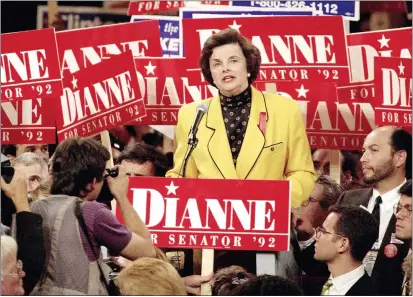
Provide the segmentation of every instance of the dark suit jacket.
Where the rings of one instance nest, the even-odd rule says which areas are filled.
[[[397,247],[398,251],[396,256],[392,258],[388,258],[384,253],[384,249],[386,245],[390,244],[392,233],[395,233],[396,218],[393,214],[380,247],[372,273],[371,280],[376,290],[379,295],[401,295],[401,289],[403,278],[403,274],[401,266],[404,258],[406,257],[410,246],[406,242],[402,244],[393,244]],[[370,197],[371,198],[373,190],[371,189],[363,189],[345,192],[342,194],[337,203],[339,205],[345,205],[349,204],[358,206],[362,205],[367,208]]]
[[[370,278],[367,273],[366,271],[363,276],[353,285],[345,295],[348,296],[368,296],[377,295],[372,282]]]

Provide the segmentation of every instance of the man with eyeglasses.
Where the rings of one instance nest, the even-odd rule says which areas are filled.
[[[412,136],[406,131],[393,126],[375,128],[366,138],[363,145],[363,154],[360,160],[362,164],[363,181],[372,188],[344,192],[338,201],[338,205],[353,205],[365,207],[376,219],[379,223],[379,234],[363,262],[379,295],[400,295],[404,275],[401,269],[401,265],[409,250],[409,245],[395,236],[396,218],[393,212],[393,207],[400,199],[399,190],[407,180],[411,178],[412,154]]]
[[[347,206],[334,206],[330,208],[330,212],[322,226],[315,229],[315,251],[314,258],[327,264],[330,275],[327,281],[324,285],[321,291],[321,295],[333,295],[364,296],[375,295],[375,291],[371,281],[362,263],[363,259],[378,236],[378,223],[369,212],[359,207],[349,205]]]
[[[402,288],[402,296],[412,296],[412,283],[411,279],[412,273],[412,216],[411,218],[412,210],[412,180],[410,179],[400,188],[400,192],[401,196],[400,200],[394,207],[394,213],[397,219],[396,224],[396,238],[407,241],[409,246],[409,251],[408,255],[404,260],[402,266],[404,273],[404,278]]]

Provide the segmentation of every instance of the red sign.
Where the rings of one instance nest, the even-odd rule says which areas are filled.
[[[185,1],[180,0],[176,1],[155,1],[152,0],[148,1],[129,1],[128,16],[136,15],[149,14],[156,12],[178,11],[180,7],[185,7]]]
[[[74,73],[70,77],[66,76],[64,80],[65,87],[61,98],[61,105],[62,117],[57,118],[58,137],[59,141],[63,140],[69,137],[80,136],[84,137],[92,135],[113,127],[121,125],[146,115],[145,107],[139,90],[135,67],[131,51],[129,51]]]
[[[412,40],[412,32],[411,28],[399,28],[401,29],[396,29],[380,31],[357,33],[347,35],[348,50],[350,58],[351,80],[353,82],[369,82],[373,83],[374,77],[374,58],[378,56],[383,57],[392,57],[411,58]]]
[[[159,248],[188,248],[272,251],[287,251],[289,247],[290,213],[290,181],[201,179],[187,179],[130,177],[128,197],[138,214],[150,230],[153,243]],[[117,216],[122,223],[121,211],[117,207]]]
[[[217,95],[218,91],[212,86],[199,83],[196,85],[188,83],[188,73],[186,70],[186,58],[140,58],[135,60],[139,84],[146,108],[147,112],[147,116],[139,120],[139,124],[150,125],[177,125],[177,120],[178,112],[181,106],[188,103],[201,101],[203,99]]]
[[[2,102],[28,99],[43,98],[56,98],[62,93],[62,87],[60,69],[58,59],[56,41],[54,29],[47,29],[1,34],[2,53],[1,54],[1,86]]]
[[[297,82],[295,81],[257,82],[253,84],[260,90],[279,94],[286,97],[295,99],[300,107],[304,120],[306,131],[311,148],[326,149],[345,149],[349,150],[360,149],[366,133],[361,133],[363,130],[370,129],[366,117],[366,113],[370,112],[364,105],[359,103],[355,104],[347,103],[340,104],[337,99],[337,91],[335,83],[309,80]],[[361,122],[363,126],[356,126],[356,119],[362,118]],[[373,110],[370,105],[372,114]]]
[[[233,18],[201,19],[183,19],[184,54],[192,71],[198,68],[198,62],[203,45],[207,38],[219,31],[228,27],[239,30],[239,32],[251,40],[254,45],[260,50],[262,62],[261,68],[257,80],[309,80],[307,79],[334,81],[332,82],[349,81],[349,69],[343,19],[341,17],[329,16],[277,16],[275,17]],[[302,29],[305,23],[305,30]]]
[[[1,102],[1,144],[54,144],[56,141],[56,132],[55,121],[56,109],[58,102],[57,98],[53,98],[39,99],[28,99],[11,102]]]
[[[375,110],[375,121],[377,125],[387,125],[411,127],[412,125],[412,59],[375,57],[375,76],[376,94],[375,99],[373,102]]]

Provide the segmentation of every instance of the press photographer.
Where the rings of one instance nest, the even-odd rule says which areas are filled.
[[[31,207],[34,212],[40,214],[44,220],[43,231],[46,243],[46,252],[50,254],[45,264],[45,268],[41,278],[32,294],[60,295],[75,294],[104,295],[113,294],[112,287],[108,283],[109,267],[103,263],[100,248],[102,246],[130,260],[134,260],[141,257],[155,257],[155,252],[148,230],[128,200],[127,195],[128,177],[121,168],[117,177],[110,177],[105,170],[105,162],[110,159],[110,154],[102,144],[92,139],[71,138],[60,143],[56,149],[51,166],[52,183],[51,188],[51,196],[45,199],[34,202]],[[122,213],[125,225],[120,224],[108,207],[104,204],[96,201],[103,187],[105,180]]]

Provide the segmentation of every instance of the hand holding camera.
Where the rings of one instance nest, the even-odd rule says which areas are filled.
[[[28,201],[28,193],[26,177],[25,172],[20,170],[16,170],[12,179],[10,183],[6,183],[3,177],[1,177],[1,188],[4,192],[13,202],[16,208],[16,212],[25,211],[30,211]]]
[[[126,199],[127,197],[128,183],[128,177],[123,167],[119,165],[115,167],[118,172],[118,174],[116,177],[112,177],[112,175],[107,175],[109,176],[105,179],[109,187],[110,191],[116,200],[118,201],[122,199]]]

